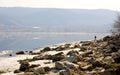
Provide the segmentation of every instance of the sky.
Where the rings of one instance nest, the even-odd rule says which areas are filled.
[[[0,0],[0,7],[25,7],[40,8],[68,8],[72,9],[70,8],[74,9],[72,8],[79,9],[107,9],[120,11],[120,0]]]

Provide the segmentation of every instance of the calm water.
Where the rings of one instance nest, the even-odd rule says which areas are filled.
[[[97,36],[97,39],[99,39],[107,35],[109,35],[109,33],[37,33],[39,32],[35,33],[27,33],[21,32],[23,33],[17,33],[13,32],[11,33],[1,33],[0,38],[0,51],[7,50],[31,50],[38,48],[43,47],[47,45],[51,45],[65,42],[72,42],[76,41],[89,40],[93,40],[95,35]]]

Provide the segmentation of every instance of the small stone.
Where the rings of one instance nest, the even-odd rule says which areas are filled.
[[[12,56],[12,54],[9,54],[9,56]]]
[[[88,49],[87,48],[82,46],[80,47],[80,51],[84,51]]]

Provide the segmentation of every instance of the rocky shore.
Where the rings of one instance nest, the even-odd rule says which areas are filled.
[[[114,36],[107,36],[102,39],[90,41],[84,41],[72,43],[68,43],[56,45],[52,47],[45,47],[45,48],[32,51],[29,52],[29,55],[34,56],[30,58],[29,57],[22,59],[16,61],[19,63],[19,67],[14,69],[14,71],[13,75],[120,75],[120,35],[116,35]],[[20,54],[24,55],[24,52],[22,51],[18,52],[15,54],[22,55]],[[0,71],[1,75],[8,75],[10,74],[6,74],[2,71]]]

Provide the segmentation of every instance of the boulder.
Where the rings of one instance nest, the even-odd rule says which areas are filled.
[[[34,72],[27,72],[18,74],[16,75],[35,75]]]
[[[44,55],[41,55],[33,57],[33,61],[38,60],[43,60],[48,59],[46,60],[52,59],[52,55],[46,55],[42,56]]]
[[[79,52],[78,51],[71,50],[73,51],[70,51],[66,54],[71,56],[75,54],[79,54]]]
[[[34,72],[34,68],[30,68],[25,71],[26,72]]]
[[[117,52],[119,50],[114,46],[112,46],[111,49],[112,52]]]
[[[53,49],[53,50],[58,51],[60,51],[65,50],[65,46],[64,45],[60,45],[60,46]]]
[[[59,61],[65,58],[67,56],[62,52],[59,53],[54,55],[50,58],[54,61],[53,62]]]
[[[83,42],[84,41],[80,42],[82,45],[83,46],[89,46],[91,43],[91,41],[85,41]]]
[[[80,51],[84,51],[87,50],[87,47],[81,46],[80,49]]]
[[[59,72],[59,75],[72,75],[70,71],[71,70],[63,70]]]
[[[68,69],[77,70],[79,66],[79,65],[66,61],[60,61],[55,63],[55,68],[62,70],[68,68]]]
[[[51,68],[47,67],[39,67],[41,68],[36,68],[38,69],[34,70],[34,73],[38,75],[45,74],[51,70]]]
[[[103,41],[107,41],[111,39],[111,37],[109,36],[105,36],[103,39]]]
[[[100,75],[116,75],[120,75],[119,72],[120,74],[120,71],[110,70],[105,70],[105,71],[100,73]]]
[[[43,55],[45,56],[41,55],[33,57],[34,62],[36,60],[46,60],[44,59],[49,60],[53,60],[53,62],[58,61],[59,61],[65,58],[66,56],[63,52],[59,52],[61,53],[58,53],[54,55]]]
[[[46,73],[47,72],[51,70],[51,68],[49,67],[44,67]]]
[[[33,52],[34,51],[29,51],[29,54],[32,54]]]
[[[21,71],[25,71],[29,69],[29,63],[27,61],[23,61],[23,63],[22,61],[19,69]]]
[[[66,70],[61,70],[59,73],[59,75],[89,75],[81,71],[77,70],[65,69]]]
[[[81,70],[86,71],[90,71],[94,68],[93,67],[90,63],[90,65],[87,65],[83,67],[81,67]]]
[[[50,47],[46,47],[42,50],[40,51],[42,52],[51,51],[52,49]]]
[[[40,66],[40,64],[33,64],[28,68],[34,68]]]
[[[103,63],[109,64],[107,63],[113,63],[114,61],[112,57],[113,56],[107,56],[103,59]]]
[[[66,67],[72,70],[78,70],[79,66],[79,65],[66,61],[64,64]]]
[[[73,55],[69,57],[67,57],[61,61],[68,61],[74,63],[76,63],[82,60],[81,56],[77,55],[79,54],[74,54],[73,52]]]
[[[65,44],[64,47],[65,45],[65,49],[70,49],[71,44]]]
[[[89,50],[85,52],[81,55],[84,57],[86,57],[90,55],[91,54],[93,54],[93,51],[91,50]]]
[[[40,55],[38,56],[33,57],[33,61],[38,60],[43,60],[44,58],[45,57]]]
[[[120,63],[120,56],[117,56],[113,58],[116,63]]]
[[[92,64],[94,68],[97,67],[104,67],[106,65],[101,62],[99,61],[94,61]]]
[[[14,73],[20,73],[22,71],[18,70],[15,70]]]
[[[35,70],[34,69],[34,73],[37,75],[44,74],[46,73],[44,67],[40,67],[42,68],[39,68]]]
[[[80,48],[80,45],[79,44],[75,44],[74,47],[75,48]]]
[[[7,73],[5,71],[1,71],[0,69],[0,75],[3,73]]]
[[[111,49],[103,49],[104,53],[105,55],[105,53],[109,54],[113,52],[112,51]]]
[[[63,62],[57,61],[59,62],[55,62],[55,68],[60,69],[60,70],[65,69],[64,62]]]
[[[19,51],[15,53],[17,54],[15,55],[25,54],[24,51]]]

